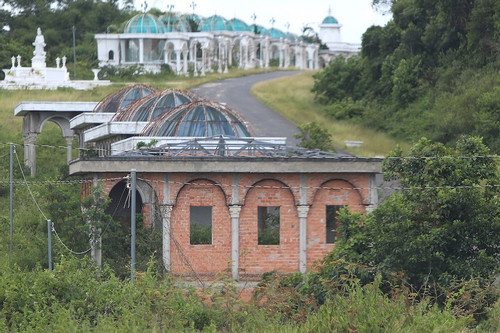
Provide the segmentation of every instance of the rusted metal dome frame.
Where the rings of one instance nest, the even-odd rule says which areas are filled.
[[[161,116],[162,114],[167,113],[179,106],[194,101],[203,99],[202,97],[189,91],[180,89],[168,89],[163,91],[154,93],[132,103],[114,116],[112,121],[150,121],[157,117]],[[174,105],[168,105],[164,104],[168,98],[174,98]]]
[[[216,135],[221,135],[238,137],[251,137],[255,136],[252,128],[237,112],[223,104],[214,101],[206,100],[199,100],[184,104],[156,118],[147,125],[140,136],[148,136],[153,137],[158,136],[182,136],[205,137],[210,137]],[[233,133],[216,133],[210,134],[210,130],[212,130],[216,127],[206,125],[204,133],[186,134],[180,133],[182,125],[188,122],[193,123],[204,123],[211,124],[219,123],[221,126],[224,121],[228,123]],[[203,107],[204,119],[199,121],[186,119],[189,114],[199,107]],[[210,108],[221,114],[225,119],[213,119],[212,115],[208,117],[207,108]],[[162,132],[170,132],[167,135]],[[245,136],[240,135],[245,133]],[[167,128],[164,127],[166,124]]]
[[[158,91],[157,89],[151,86],[143,84],[136,84],[119,90],[107,96],[100,101],[96,106],[93,111],[95,113],[118,113],[129,105],[134,103],[134,102]],[[124,101],[128,100],[127,98],[132,91],[139,90],[141,94],[141,98],[128,99],[131,101],[125,105],[123,105]],[[151,93],[147,95],[144,95],[144,91],[151,91]]]

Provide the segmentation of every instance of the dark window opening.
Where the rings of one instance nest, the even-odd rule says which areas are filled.
[[[110,50],[108,54],[108,60],[114,60],[114,51]]]
[[[280,206],[258,206],[258,245],[280,245]]]
[[[190,244],[193,245],[212,244],[212,206],[190,206]]]
[[[338,225],[338,214],[340,209],[345,206],[339,205],[328,205],[330,206],[326,206],[326,243],[329,244],[334,244],[337,232]]]

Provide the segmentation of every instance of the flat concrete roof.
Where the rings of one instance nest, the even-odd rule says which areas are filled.
[[[140,173],[257,173],[382,173],[382,159],[376,158],[343,157],[339,158],[287,158],[265,157],[176,157],[151,157],[133,156],[125,157],[92,158],[80,159],[70,162],[69,171],[71,175],[80,175],[90,173],[127,173],[134,169]]]
[[[23,116],[27,114],[27,112],[31,112],[35,111],[40,112],[77,112],[75,113],[89,112],[93,111],[98,102],[62,102],[28,101],[23,101],[15,107],[14,112],[15,116]]]

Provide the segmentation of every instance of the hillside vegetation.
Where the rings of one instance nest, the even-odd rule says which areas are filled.
[[[500,2],[493,0],[443,0],[431,1],[409,0],[382,0],[373,2],[390,4],[393,18],[385,27],[372,26],[363,35],[361,56],[348,59],[338,58],[324,70],[315,75],[313,90],[317,101],[327,106],[327,113],[335,119],[350,120],[387,133],[397,138],[414,142],[422,136],[451,145],[463,134],[482,136],[486,144],[495,152],[500,152],[500,139],[498,135],[500,128]]]
[[[493,0],[374,0],[375,5],[390,5],[394,19],[385,27],[371,27],[364,35],[361,56],[348,59],[338,58],[322,72],[309,73],[255,87],[254,94],[297,124],[314,121],[329,130],[338,146],[345,140],[364,140],[363,155],[389,155],[383,165],[386,178],[399,180],[402,188],[368,215],[352,214],[346,208],[340,212],[336,248],[309,273],[281,276],[270,271],[263,276],[252,299],[243,301],[235,283],[222,276],[209,288],[182,283],[164,271],[161,262],[161,234],[138,223],[137,269],[135,282],[129,279],[130,230],[114,223],[110,215],[102,213],[108,202],[99,186],[92,189],[94,195],[82,200],[80,179],[67,176],[64,142],[58,127],[48,122],[37,143],[38,178],[25,180],[28,171],[23,166],[22,121],[11,112],[20,100],[97,101],[129,82],[141,81],[159,88],[191,86],[219,78],[216,74],[204,78],[181,80],[170,73],[139,77],[127,74],[114,78],[114,86],[82,92],[65,89],[54,91],[0,91],[0,266],[0,331],[126,332],[130,331],[253,332],[500,332],[500,307],[497,278],[499,273],[500,213],[498,157],[492,155],[500,150],[498,114],[500,110],[499,58],[500,2]],[[49,51],[49,60],[67,51],[73,24],[78,32],[78,68],[92,68],[95,64],[93,33],[119,29],[117,24],[134,13],[127,7],[119,9],[119,1],[91,1],[87,0],[37,1],[3,0],[13,11],[0,10],[0,16],[13,30],[0,36],[0,59],[19,53],[28,60],[34,31],[41,24],[47,39],[61,50]],[[95,218],[92,223],[106,231],[103,236],[103,269],[96,268],[89,256],[89,213]],[[8,142],[17,143],[14,155],[14,226],[13,249],[10,253],[8,159]],[[51,219],[58,234],[52,239],[54,271],[48,271],[47,219]],[[251,74],[258,71],[241,72],[231,69],[231,76]],[[405,142],[416,141],[411,148]],[[404,148],[393,148],[399,142]]]

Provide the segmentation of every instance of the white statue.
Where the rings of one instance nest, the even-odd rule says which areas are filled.
[[[44,36],[42,34],[40,27],[38,27],[37,31],[37,35],[33,44],[34,47],[35,45],[35,50],[33,53],[35,57],[43,57],[47,54],[46,53],[44,50],[44,46],[45,48],[46,44],[44,40]]]

